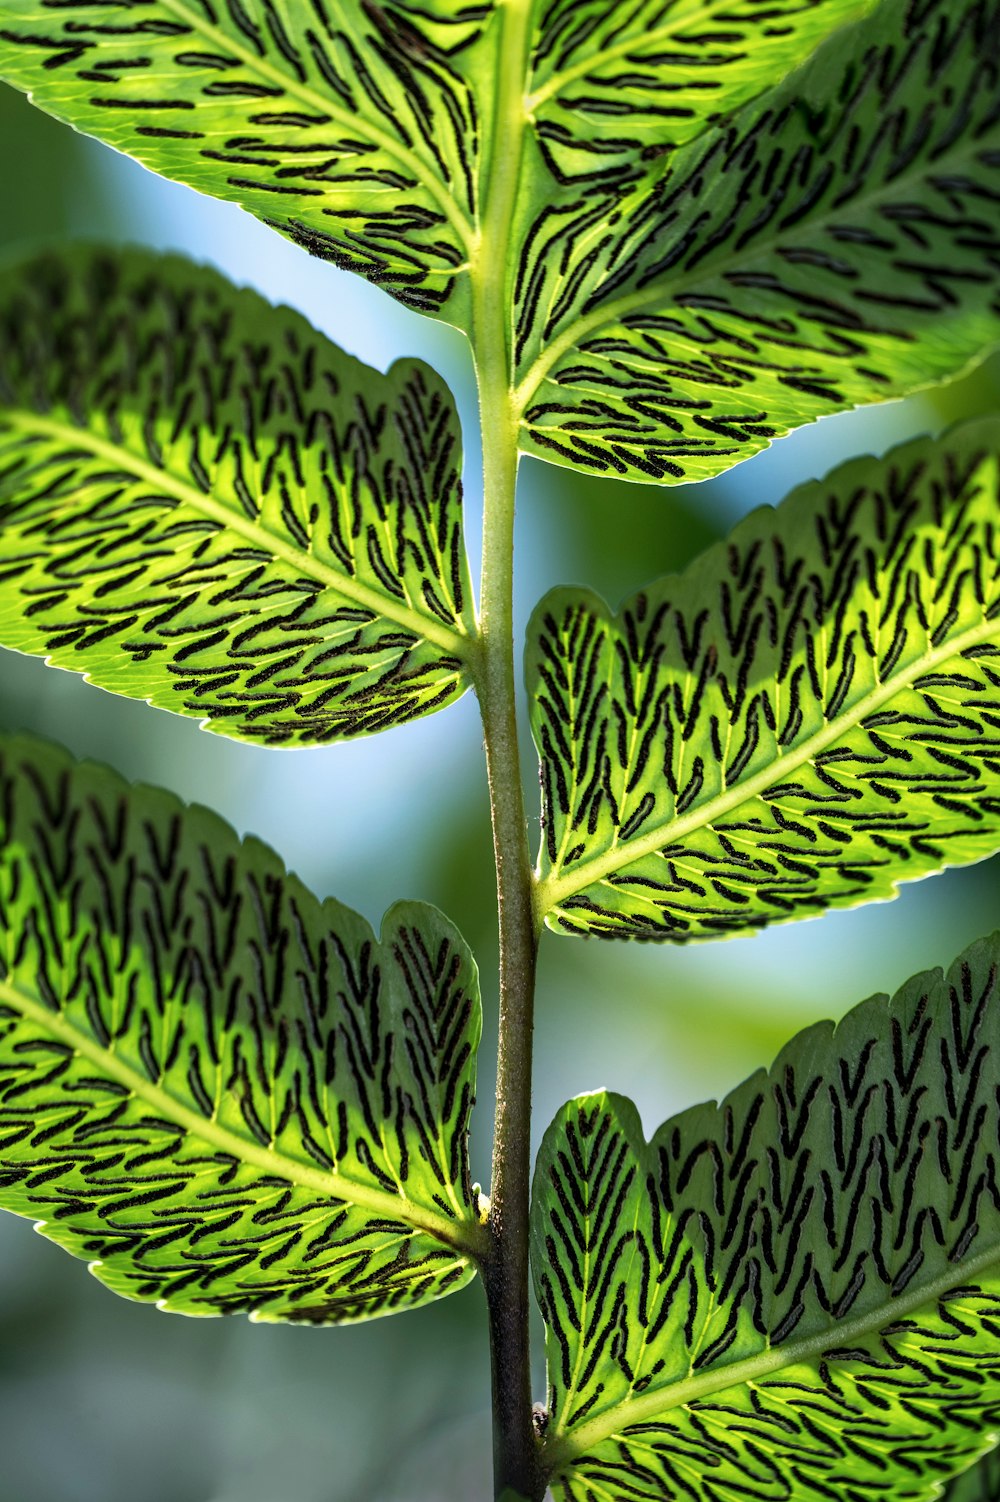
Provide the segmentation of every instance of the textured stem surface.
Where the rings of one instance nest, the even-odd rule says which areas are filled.
[[[498,1498],[509,1489],[534,1502],[545,1493],[532,1417],[529,1334],[528,1218],[531,1174],[530,1147],[532,1029],[537,935],[533,914],[533,886],[518,754],[512,620],[513,538],[519,430],[512,395],[508,246],[525,130],[524,83],[529,18],[523,0],[509,0],[502,9],[495,112],[487,155],[483,219],[472,274],[474,318],[473,345],[479,386],[484,468],[484,519],[481,597],[481,655],[476,678],[484,729],[497,877],[500,953],[500,1000],[497,1096],[491,1192],[491,1248],[483,1270],[489,1309],[493,1388],[495,1485]]]
[[[532,885],[519,766],[515,710],[510,591],[515,455],[509,446],[499,441],[485,463],[487,524],[484,535],[483,652],[480,687],[496,859],[500,942],[500,1005],[496,1111],[490,1217],[492,1245],[484,1272],[489,1305],[494,1405],[494,1450],[497,1496],[510,1486],[529,1499],[542,1496],[537,1446],[532,1425],[528,1317],[528,1217],[531,1169],[530,1144],[533,1001],[537,939],[532,910]],[[484,396],[484,418],[491,409]]]

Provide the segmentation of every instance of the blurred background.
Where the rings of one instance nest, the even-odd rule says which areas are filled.
[[[0,1502],[488,1502],[490,1443],[485,1313],[477,1287],[422,1311],[338,1331],[252,1326],[242,1319],[192,1321],[117,1299],[23,1221],[0,1214]],[[239,830],[265,838],[320,896],[335,895],[378,925],[383,910],[401,896],[435,902],[457,922],[480,960],[486,1021],[473,1149],[473,1173],[487,1184],[494,1094],[496,933],[482,747],[474,700],[379,738],[310,752],[247,748],[201,732],[195,722],[113,697],[31,659],[0,651],[0,728],[30,728],[121,771],[217,809]],[[966,944],[1000,926],[1000,863],[993,861],[908,886],[897,901],[714,944],[667,949],[545,936],[540,962],[535,1088],[536,1139],[567,1096],[604,1085],[635,1098],[649,1135],[669,1113],[726,1091],[772,1057],[792,1032],[878,991],[891,991],[916,970],[949,963]],[[238,210],[167,182],[37,112],[6,89],[0,92],[0,249],[5,257],[65,238],[137,242],[183,252],[297,308],[345,348],[381,370],[401,355],[419,355],[437,367],[457,392],[466,433],[469,549],[476,560],[480,528],[476,416],[467,346],[457,333],[408,313],[375,288],[314,260]],[[1000,360],[992,360],[962,380],[911,400],[822,420],[712,483],[666,491],[579,476],[529,460],[523,464],[518,526],[518,625],[552,584],[588,582],[614,603],[649,579],[683,565],[746,512],[855,454],[872,452],[1000,405]],[[537,842],[536,763],[525,740],[525,782]],[[544,1398],[544,1370],[539,1360],[535,1396]]]

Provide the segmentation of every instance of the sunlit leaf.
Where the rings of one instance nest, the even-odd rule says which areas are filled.
[[[662,1502],[665,1497],[700,1502],[751,1496],[758,1502],[934,1502],[941,1482],[989,1448],[1000,1413],[1000,1049],[1000,934],[969,948],[945,978],[940,971],[916,976],[891,1000],[876,996],[838,1023],[813,1026],[787,1045],[768,1074],[760,1071],[721,1103],[692,1108],[664,1124],[647,1146],[632,1103],[601,1091],[563,1107],[542,1144],[535,1180],[532,1237],[535,1287],[546,1321],[551,1409],[543,1451],[558,1502]]]
[[[369,276],[413,307],[468,325],[468,265],[477,255],[477,230],[492,191],[492,150],[509,90],[520,95],[515,135],[537,141],[557,174],[588,172],[601,176],[666,140],[681,140],[761,89],[838,25],[863,13],[874,0],[774,0],[763,13],[756,0],[652,0],[625,10],[602,3],[465,4],[460,0],[364,0],[224,0],[63,0],[56,11],[43,0],[4,0],[0,10],[0,75],[29,92],[39,106],[170,176],[219,197],[233,199],[319,255]]]
[[[613,617],[591,592],[560,588],[541,601],[529,631],[528,676],[534,736],[542,764],[544,819],[538,906],[551,928],[620,937],[700,939],[895,894],[897,883],[988,855],[1000,846],[1000,423],[985,421],[903,446],[882,460],[860,459],[795,492],[778,510],[758,510],[686,571],[644,588]]]
[[[73,251],[45,256],[6,273],[0,293],[0,643],[83,673],[102,687],[198,718],[222,734],[280,744],[312,743],[379,730],[433,710],[465,692],[475,624],[461,529],[460,438],[452,398],[438,377],[420,362],[400,361],[384,377],[339,351],[297,315],[233,288],[215,271],[143,252]]]
[[[0,76],[31,94],[39,106],[161,172],[212,195],[234,200],[322,257],[370,276],[411,306],[432,312],[450,299],[468,251],[475,197],[476,108],[459,60],[481,29],[475,12],[451,0],[439,0],[429,8],[338,0],[64,0],[56,10],[42,0],[4,0],[0,10]]]
[[[997,199],[1000,194],[1000,118],[997,58],[1000,0],[666,0],[527,0],[514,4],[403,0],[225,0],[0,0],[0,72],[47,110],[138,158],[157,171],[243,205],[318,254],[362,273],[415,308],[444,317],[471,335],[479,361],[503,359],[524,450],[562,464],[654,481],[715,474],[794,426],[851,404],[888,398],[956,373],[999,340]]]
[[[371,1317],[436,1299],[470,1281],[482,1232],[465,1154],[480,1022],[476,966],[458,934],[441,914],[423,904],[400,903],[387,914],[379,941],[360,917],[332,900],[320,904],[263,844],[240,840],[217,816],[150,788],[131,788],[103,767],[75,764],[62,750],[32,739],[3,737],[0,754],[0,1206],[37,1220],[44,1235],[90,1263],[98,1279],[120,1294],[191,1315],[249,1311],[256,1319],[327,1323]]]
[[[873,15],[832,39],[809,65],[630,184],[615,183],[604,196],[565,194],[541,210],[519,267],[516,346],[524,449],[546,459],[647,480],[695,480],[718,473],[799,424],[845,407],[902,394],[957,372],[1000,337],[1000,5],[996,0],[883,0]]]
[[[536,0],[529,60],[528,107],[537,139],[553,177],[563,180],[607,180],[616,169],[632,175],[644,160],[697,137],[719,118],[774,85],[776,80],[805,59],[828,35],[872,10],[877,0],[725,0],[643,0],[626,5],[603,0]]]

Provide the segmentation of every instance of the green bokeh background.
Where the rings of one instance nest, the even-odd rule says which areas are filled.
[[[0,1502],[486,1502],[489,1495],[489,1379],[483,1299],[474,1287],[430,1309],[343,1330],[318,1331],[177,1318],[116,1299],[23,1221],[0,1215]],[[462,928],[483,968],[486,1021],[473,1149],[474,1172],[487,1184],[493,1095],[496,934],[481,739],[474,700],[381,738],[310,752],[242,747],[199,731],[196,723],[115,698],[33,660],[0,652],[0,726],[36,730],[122,771],[218,809],[239,829],[265,838],[320,895],[334,894],[376,922],[397,897],[424,898],[441,906]],[[635,1098],[649,1134],[667,1114],[724,1091],[773,1055],[792,1031],[951,958],[969,941],[1000,926],[1000,863],[993,861],[908,886],[899,900],[717,944],[670,949],[545,937],[540,962],[535,1090],[536,1138],[568,1095],[603,1085]],[[44,240],[134,241],[185,252],[298,309],[351,352],[383,369],[398,355],[421,355],[443,372],[458,396],[467,435],[468,539],[475,558],[480,528],[475,406],[467,348],[458,334],[406,312],[375,288],[316,262],[237,210],[166,182],[50,120],[8,90],[0,91],[0,250],[6,255]],[[844,460],[1000,406],[1000,361],[992,360],[961,381],[911,400],[829,419],[803,430],[716,482],[666,491],[582,477],[528,460],[523,467],[518,526],[518,621],[522,628],[538,595],[553,584],[588,582],[614,603],[647,579],[681,566],[746,512]],[[523,752],[533,840],[538,839],[535,762],[527,741]]]

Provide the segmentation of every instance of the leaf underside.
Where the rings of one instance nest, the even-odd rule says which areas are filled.
[[[234,737],[281,745],[308,744],[380,730],[439,708],[464,692],[475,624],[461,526],[461,441],[452,399],[438,376],[418,361],[399,362],[383,377],[338,350],[297,315],[230,286],[217,272],[146,252],[73,248],[71,254],[42,256],[6,272],[0,294],[0,643],[85,674],[102,687],[201,719],[208,728]]]
[[[337,0],[70,0],[55,11],[41,0],[5,0],[0,12],[0,75],[29,94],[43,109],[133,156],[149,167],[211,195],[235,201],[315,254],[370,277],[412,307],[432,312],[455,298],[458,273],[466,258],[475,183],[474,143],[478,130],[470,89],[455,63],[480,27],[460,14],[466,7],[440,0],[411,22],[408,7]]]
[[[955,373],[1000,337],[1000,11],[997,0],[884,0],[870,16],[829,41],[808,67],[780,81],[733,117],[594,200],[583,193],[546,208],[518,273],[517,343],[524,449],[543,458],[642,480],[698,480],[717,474],[801,423],[846,407],[900,395]]]
[[[480,1020],[476,965],[452,925],[425,904],[399,904],[387,914],[379,941],[359,916],[331,900],[321,904],[256,840],[243,842],[216,816],[151,788],[130,788],[113,774],[26,736],[0,740],[0,1206],[37,1220],[44,1235],[91,1264],[96,1277],[119,1294],[190,1315],[250,1312],[255,1319],[324,1324],[372,1317],[437,1299],[469,1282],[479,1225],[465,1156]]]
[[[759,1501],[932,1502],[939,1483],[969,1464],[992,1442],[1000,1411],[1000,1057],[996,1027],[1000,995],[1000,934],[969,948],[945,978],[940,971],[916,976],[892,999],[873,997],[838,1023],[813,1026],[788,1044],[769,1073],[759,1072],[721,1103],[695,1107],[665,1123],[647,1146],[633,1105],[604,1092],[574,1100],[559,1113],[540,1150],[534,1190],[532,1250],[536,1291],[546,1320],[551,1412],[544,1449],[559,1502],[621,1502],[681,1497],[697,1502],[752,1496]]]
[[[319,256],[368,276],[412,307],[465,324],[469,314],[468,263],[483,210],[484,164],[491,141],[498,65],[520,69],[538,157],[551,158],[550,177],[602,177],[664,141],[681,141],[767,85],[772,67],[795,65],[821,37],[870,8],[873,0],[775,0],[763,15],[756,0],[649,0],[617,15],[602,3],[532,5],[524,54],[505,54],[502,20],[495,5],[442,0],[358,4],[355,0],[225,0],[63,0],[57,12],[40,0],[5,0],[0,10],[0,74],[44,109],[141,160],[154,170],[240,204]]]
[[[1000,0],[640,0],[626,7],[601,0],[537,0],[523,6],[411,0],[225,0],[1,0],[0,74],[51,112],[175,178],[244,206],[316,253],[367,276],[414,308],[443,317],[471,334],[474,283],[503,284],[522,449],[551,461],[647,481],[696,479],[720,472],[797,424],[856,403],[888,398],[957,372],[999,340]],[[511,173],[518,188],[494,245],[479,238]]]
[[[564,183],[606,182],[617,173],[634,175],[637,165],[700,136],[712,124],[771,87],[777,77],[801,63],[830,33],[872,11],[877,0],[775,0],[763,7],[758,0],[641,0],[629,5],[614,5],[602,0],[534,0],[528,67],[529,104],[534,133],[553,178]]]
[[[539,908],[556,931],[651,939],[707,938],[895,894],[898,882],[985,857],[1000,843],[1000,423],[986,420],[898,448],[881,460],[859,459],[794,493],[778,510],[760,509],[680,575],[663,579],[628,600],[616,617],[588,590],[558,589],[541,602],[529,629],[527,669],[533,731],[541,762],[544,815]]]

